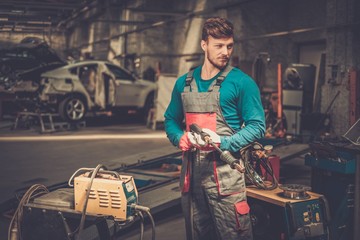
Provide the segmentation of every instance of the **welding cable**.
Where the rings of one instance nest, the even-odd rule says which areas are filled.
[[[21,199],[17,208],[11,220],[8,231],[8,240],[20,240],[22,239],[21,232],[21,226],[23,215],[23,208],[25,204],[29,203],[30,200],[37,196],[42,195],[49,192],[49,190],[43,185],[39,184],[35,184],[30,187],[25,193]]]
[[[94,170],[92,173],[89,184],[88,185],[86,191],[86,196],[82,211],[82,214],[78,231],[77,239],[81,240],[81,235],[84,228],[85,221],[86,215],[86,210],[89,197],[91,188],[92,186],[93,181],[95,178],[97,174],[102,167],[105,167],[101,164],[99,164]]]
[[[143,240],[144,232],[144,217],[142,213],[143,212],[138,212],[141,222],[140,223],[140,240]]]
[[[71,187],[74,187],[73,183],[72,183],[74,179],[78,174],[79,176],[79,173],[88,172],[90,172],[94,170],[94,168],[79,168],[79,169],[75,171],[71,177],[70,177],[68,181],[68,185]]]
[[[244,152],[242,156],[244,159],[245,171],[245,175],[247,179],[248,180],[259,189],[267,190],[271,190],[275,189],[278,185],[278,183],[273,170],[271,163],[269,161],[269,164],[265,162],[265,159],[251,159],[252,157],[250,151],[252,150],[249,150]],[[272,178],[271,185],[267,185],[260,175],[254,168],[251,163],[255,160],[259,162],[266,172],[270,174],[271,178]]]
[[[150,212],[150,208],[143,206],[135,204],[131,204],[130,207],[136,210],[143,212],[147,214],[151,222],[152,228],[152,240],[155,240],[155,234],[156,236],[155,229],[155,224],[152,214]]]
[[[266,186],[266,190],[272,190],[278,187],[278,182],[275,176],[275,174],[271,163],[266,157],[265,159],[261,158],[260,160],[259,158],[260,164],[265,170],[266,176],[270,176],[272,180],[272,185],[268,186]]]
[[[152,227],[152,240],[155,240],[155,223],[152,215],[149,210],[145,212],[147,213],[147,214],[150,219]]]

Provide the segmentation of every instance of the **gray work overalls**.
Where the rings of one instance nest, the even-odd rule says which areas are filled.
[[[247,240],[252,239],[252,235],[249,208],[246,199],[244,175],[233,169],[227,164],[219,158],[219,154],[214,151],[197,150],[184,152],[180,186],[182,190],[182,206],[185,219],[187,239],[201,239],[205,240],[216,239],[230,240],[234,239],[239,240]],[[210,86],[208,92],[199,92],[195,81],[193,81],[193,71],[189,72],[186,79],[186,85],[182,94],[183,107],[187,131],[192,123],[196,123],[202,128],[208,128],[220,135],[231,135],[235,132],[226,122],[222,114],[219,102],[219,89],[227,74],[231,71],[232,67],[228,66],[223,72]]]

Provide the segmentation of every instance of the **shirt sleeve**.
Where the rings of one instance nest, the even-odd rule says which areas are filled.
[[[174,146],[178,147],[180,139],[184,133],[182,125],[183,125],[184,116],[181,95],[183,91],[185,82],[185,76],[182,76],[177,80],[173,89],[170,102],[164,114],[165,121],[164,122],[165,131],[169,140]]]
[[[237,108],[244,121],[244,127],[239,130],[231,136],[222,136],[220,148],[223,150],[228,150],[232,152],[237,152],[243,147],[258,139],[263,137],[265,133],[265,116],[263,107],[261,101],[259,88],[256,84],[250,77],[246,77],[239,92],[239,99],[237,104]]]

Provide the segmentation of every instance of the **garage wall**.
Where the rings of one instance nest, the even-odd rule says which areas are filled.
[[[104,4],[103,8],[88,11],[92,12],[85,15],[81,21],[81,23],[74,26],[68,31],[68,47],[69,51],[78,52],[78,56],[83,58],[90,57],[96,59],[105,59],[119,64],[140,75],[149,67],[155,69],[160,64],[163,72],[172,73],[177,71],[178,62],[181,46],[183,46],[186,35],[182,30],[188,28],[184,21],[175,23],[169,20],[174,16],[160,15],[139,11],[128,10],[137,8],[167,12],[170,9],[180,10],[185,9],[193,9],[194,1],[178,1],[172,0],[167,2],[166,6],[160,0],[155,0],[139,1],[130,1],[126,6],[120,7],[115,7]],[[144,22],[144,24],[122,24],[121,21],[125,21]],[[149,27],[150,22],[156,24],[158,27]],[[137,63],[132,65],[133,61]]]
[[[323,85],[322,90],[321,108],[323,112],[328,108],[336,93],[340,91],[339,97],[335,101],[330,111],[331,120],[335,130],[335,133],[339,136],[345,133],[349,127],[349,90],[348,73],[351,68],[356,67],[359,69],[359,60],[356,54],[356,49],[359,49],[360,43],[359,38],[356,38],[356,33],[360,23],[355,17],[360,10],[359,5],[357,0],[328,0],[326,6],[327,11],[326,22],[327,27],[326,36],[327,43],[326,56],[326,73],[325,78],[327,82]],[[337,76],[336,78],[332,78],[331,70],[332,71],[331,65],[334,65],[338,67]]]

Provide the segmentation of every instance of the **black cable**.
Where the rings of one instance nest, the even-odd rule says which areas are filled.
[[[268,161],[268,158],[261,158],[260,160],[259,158],[260,164],[264,169],[266,174],[266,175],[270,175],[270,176],[272,180],[271,183],[273,184],[269,186],[265,185],[267,187],[264,189],[268,190],[272,190],[275,189],[278,185],[277,178],[276,180],[275,174],[273,170],[272,164]]]
[[[49,191],[44,185],[38,184],[34,184],[27,190],[21,199],[17,208],[13,216],[9,226],[8,233],[8,239],[11,240],[17,240],[22,239],[21,232],[21,226],[23,214],[23,209],[24,205],[28,203],[30,200],[36,196],[44,194],[49,192]]]
[[[268,158],[266,157],[259,158],[251,154],[251,152],[255,149],[249,148],[248,148],[244,151],[242,151],[242,157],[244,160],[245,172],[245,176],[248,181],[252,184],[256,186],[257,188],[265,190],[271,190],[275,189],[278,185],[278,183],[273,170],[272,166],[269,161],[268,163]],[[272,179],[271,184],[272,185],[267,185],[264,181],[262,177],[260,175],[254,168],[252,164],[255,164],[253,163],[259,164],[263,167],[267,175],[269,173]],[[260,144],[255,142],[251,145],[259,145],[263,150],[263,148]]]

